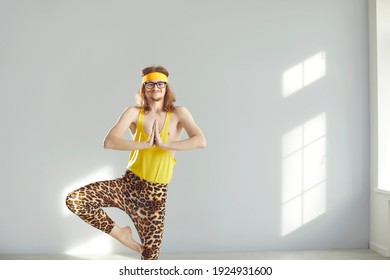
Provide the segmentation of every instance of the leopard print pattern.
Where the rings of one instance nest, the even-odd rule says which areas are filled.
[[[111,219],[104,211],[101,207],[116,207],[124,211],[129,215],[133,222],[140,238],[143,249],[141,259],[145,260],[150,259],[155,260],[159,258],[159,253],[163,235],[165,212],[165,204],[167,197],[167,184],[161,184],[149,182],[142,179],[127,169],[126,173],[120,178],[92,183],[69,193],[66,199],[66,204],[69,209],[87,223],[96,228],[101,230],[106,233],[110,233],[115,224]]]

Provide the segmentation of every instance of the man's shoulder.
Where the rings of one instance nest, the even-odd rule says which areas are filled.
[[[178,121],[184,121],[190,118],[191,118],[191,114],[187,108],[183,106],[177,106],[175,110],[174,115],[177,117]]]
[[[178,115],[180,115],[185,114],[189,112],[187,108],[183,106],[177,106],[175,109],[174,113]]]
[[[128,106],[125,110],[126,113],[131,114],[138,114],[140,110],[141,109],[137,106]]]
[[[129,106],[123,111],[122,116],[132,121],[138,118],[139,113],[140,109],[139,107],[135,106]]]

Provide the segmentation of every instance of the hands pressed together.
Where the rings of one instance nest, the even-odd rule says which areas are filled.
[[[161,148],[165,148],[163,140],[161,138],[158,127],[157,122],[157,120],[156,119],[153,123],[152,129],[148,139],[147,142],[149,147],[155,146]]]

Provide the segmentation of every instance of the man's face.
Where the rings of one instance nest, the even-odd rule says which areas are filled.
[[[166,92],[166,83],[162,81],[158,80],[151,80],[144,83],[145,94],[147,98],[151,100],[156,102],[162,100],[163,100],[164,97]]]

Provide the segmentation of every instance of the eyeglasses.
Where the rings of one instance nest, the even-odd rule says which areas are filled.
[[[144,85],[146,89],[151,90],[149,89],[154,89],[154,88],[156,84],[159,89],[162,89],[166,87],[166,82],[158,81],[160,82],[145,82]]]

